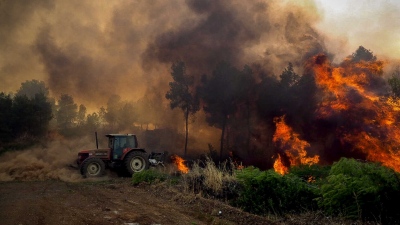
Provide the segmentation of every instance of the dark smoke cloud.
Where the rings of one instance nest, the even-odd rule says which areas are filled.
[[[105,62],[98,58],[94,58],[86,54],[86,52],[78,46],[74,45],[71,45],[63,49],[56,44],[51,36],[49,28],[44,28],[39,34],[37,39],[36,46],[38,53],[41,55],[42,61],[49,76],[47,83],[53,92],[53,93],[58,94],[67,93],[73,96],[80,96],[83,92],[87,99],[96,99],[102,96],[108,96],[112,93],[117,92],[117,88],[120,83],[120,74],[116,73],[112,81],[106,74],[111,72],[106,66]],[[108,89],[103,85],[106,83],[108,84]]]
[[[199,75],[210,72],[218,62],[223,60],[231,62],[238,67],[254,63],[260,64],[265,70],[280,73],[290,60],[297,65],[308,52],[323,50],[322,40],[312,27],[316,19],[300,6],[290,2],[253,0],[249,1],[215,1],[175,0],[166,2],[161,0],[145,1],[60,1],[46,1],[31,1],[23,4],[16,1],[2,1],[1,7],[0,34],[3,41],[0,45],[8,57],[6,61],[0,63],[0,75],[5,81],[1,88],[7,92],[17,90],[22,82],[33,79],[44,80],[49,87],[52,95],[57,97],[64,93],[71,94],[79,102],[89,106],[97,107],[106,103],[110,95],[117,94],[126,99],[136,100],[155,90],[165,93],[170,79],[169,68],[173,62],[179,59],[186,61],[189,70]],[[314,4],[309,0],[309,6]]]
[[[324,51],[323,41],[312,27],[314,21],[310,21],[298,7],[293,6],[284,6],[275,1],[202,1],[190,0],[186,2],[189,8],[197,17],[158,35],[155,40],[150,42],[149,46],[144,54],[144,65],[149,68],[156,62],[170,64],[177,60],[184,60],[189,68],[201,74],[212,70],[219,61],[229,61],[240,68],[243,64],[256,62],[262,64],[264,68],[275,73],[280,71],[290,61],[299,66],[308,55]],[[280,11],[275,11],[278,6]]]
[[[269,22],[266,17],[261,16],[263,9],[267,8],[267,4],[252,1],[248,1],[244,4],[236,2],[245,7],[238,7],[230,1],[201,1],[191,0],[186,2],[191,10],[202,18],[191,21],[188,21],[180,26],[158,35],[155,40],[151,42],[144,55],[144,64],[148,67],[157,61],[169,64],[174,61],[179,60],[183,60],[187,63],[189,68],[193,68],[205,72],[202,68],[210,70],[220,61],[227,61],[239,65],[243,62],[239,61],[244,55],[244,48],[260,42],[261,35],[269,30],[270,26]]]

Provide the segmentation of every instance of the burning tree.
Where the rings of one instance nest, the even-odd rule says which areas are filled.
[[[279,150],[278,157],[275,161],[274,166],[275,171],[281,174],[287,173],[290,166],[301,165],[309,165],[314,164],[319,162],[319,156],[317,155],[313,157],[308,157],[306,149],[310,147],[310,144],[306,141],[299,139],[299,135],[292,130],[284,121],[284,116],[279,118],[275,118],[274,121],[276,125],[276,129],[275,133],[273,137],[273,141]]]
[[[334,128],[335,136],[340,140],[341,148],[347,151],[348,156],[379,162],[400,172],[400,155],[398,151],[400,131],[397,126],[399,116],[395,108],[379,95],[385,82],[381,76],[384,63],[378,60],[370,61],[361,60],[357,62],[347,58],[340,66],[332,66],[328,59],[325,55],[317,55],[310,60],[307,66],[314,71],[316,82],[321,92],[321,99],[320,106],[315,113],[318,120],[329,121],[335,121],[336,125]]]

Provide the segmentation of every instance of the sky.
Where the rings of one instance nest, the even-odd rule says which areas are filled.
[[[333,1],[329,0],[317,0],[316,3],[322,16],[321,21],[316,27],[328,36],[327,41],[330,45],[330,50],[336,53],[338,59],[344,56],[350,52],[343,52],[335,51],[335,49],[355,49],[360,45],[362,45],[376,54],[382,57],[389,57],[393,59],[400,59],[400,1],[396,0],[337,0]]]
[[[329,52],[337,63],[355,51],[361,45],[370,50],[380,58],[396,62],[400,59],[400,0],[372,0],[303,0],[251,0],[247,1],[233,0],[210,1],[184,0],[124,0],[116,1],[100,0],[96,1],[88,0],[36,0],[28,1],[0,0],[0,91],[8,93],[17,91],[23,81],[35,79],[42,80],[49,86],[51,94],[56,97],[64,93],[72,95],[75,99],[89,107],[98,107],[105,104],[110,95],[116,94],[136,100],[157,92],[163,97],[171,78],[169,73],[172,62],[181,59],[187,61],[190,72],[197,76],[211,72],[207,68],[213,68],[213,62],[220,60],[228,60],[240,68],[245,64],[257,63],[268,73],[279,74],[290,61],[299,69],[305,59],[313,54],[323,51]]]

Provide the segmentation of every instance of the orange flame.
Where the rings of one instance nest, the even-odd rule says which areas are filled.
[[[185,173],[185,174],[189,172],[189,168],[184,164],[185,160],[177,155],[172,155],[171,158],[174,163],[177,167],[177,168],[180,172]]]
[[[278,155],[278,157],[275,161],[273,166],[275,171],[276,172],[282,175],[287,174],[288,172],[288,167],[286,167],[283,163],[280,155]]]
[[[273,136],[273,141],[276,146],[281,150],[282,150],[289,160],[290,164],[289,166],[305,164],[314,164],[319,162],[319,156],[317,155],[313,157],[307,157],[307,153],[306,148],[310,148],[310,144],[306,141],[299,139],[299,134],[295,133],[284,121],[284,116],[274,119],[276,126],[276,130]],[[280,155],[278,157],[275,161],[274,166],[275,171],[281,174],[287,173],[288,169],[284,164]]]
[[[326,56],[322,55],[316,55],[308,66],[314,71],[316,82],[320,89],[324,91],[322,98],[321,107],[316,111],[318,118],[328,118],[335,114],[340,114],[342,119],[350,123],[344,124],[336,131],[342,143],[347,143],[353,145],[353,151],[359,151],[366,155],[366,159],[371,161],[380,162],[384,165],[392,168],[400,173],[400,129],[397,122],[400,118],[399,109],[399,104],[392,99],[379,96],[374,90],[373,86],[378,82],[383,70],[384,62],[380,61],[367,61],[353,62],[350,58],[345,60],[340,66],[335,67],[331,65]]]

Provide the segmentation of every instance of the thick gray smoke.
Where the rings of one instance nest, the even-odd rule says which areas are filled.
[[[151,68],[154,63],[162,62],[168,65],[177,60],[182,60],[186,62],[189,68],[198,74],[207,73],[214,69],[216,64],[222,61],[230,62],[240,68],[245,64],[260,63],[269,72],[280,72],[290,61],[300,66],[305,57],[312,53],[323,51],[323,42],[316,31],[312,27],[313,21],[309,20],[305,13],[294,5],[282,5],[277,1],[204,1],[188,0],[187,5],[196,17],[189,19],[173,28],[159,34],[149,44],[144,56],[144,62],[145,68]]]
[[[317,14],[310,0],[306,10],[292,2],[250,0],[252,1],[215,1],[175,0],[166,2],[161,0],[147,1],[64,1],[55,1],[31,1],[27,4],[22,4],[17,1],[3,1],[0,7],[1,22],[0,33],[3,41],[0,45],[4,52],[1,57],[5,59],[0,64],[0,76],[5,81],[0,87],[7,92],[17,90],[20,84],[26,80],[36,79],[46,81],[52,95],[57,98],[62,94],[70,94],[79,102],[89,107],[98,107],[105,104],[111,94],[118,94],[124,99],[138,100],[147,93],[158,91],[164,96],[171,78],[169,71],[172,62],[180,59],[186,61],[189,70],[198,75],[210,72],[219,61],[228,61],[239,67],[248,64],[257,63],[269,72],[280,73],[290,60],[298,66],[308,53],[323,50],[322,40],[313,27],[317,20],[318,16],[310,16],[310,12]]]

